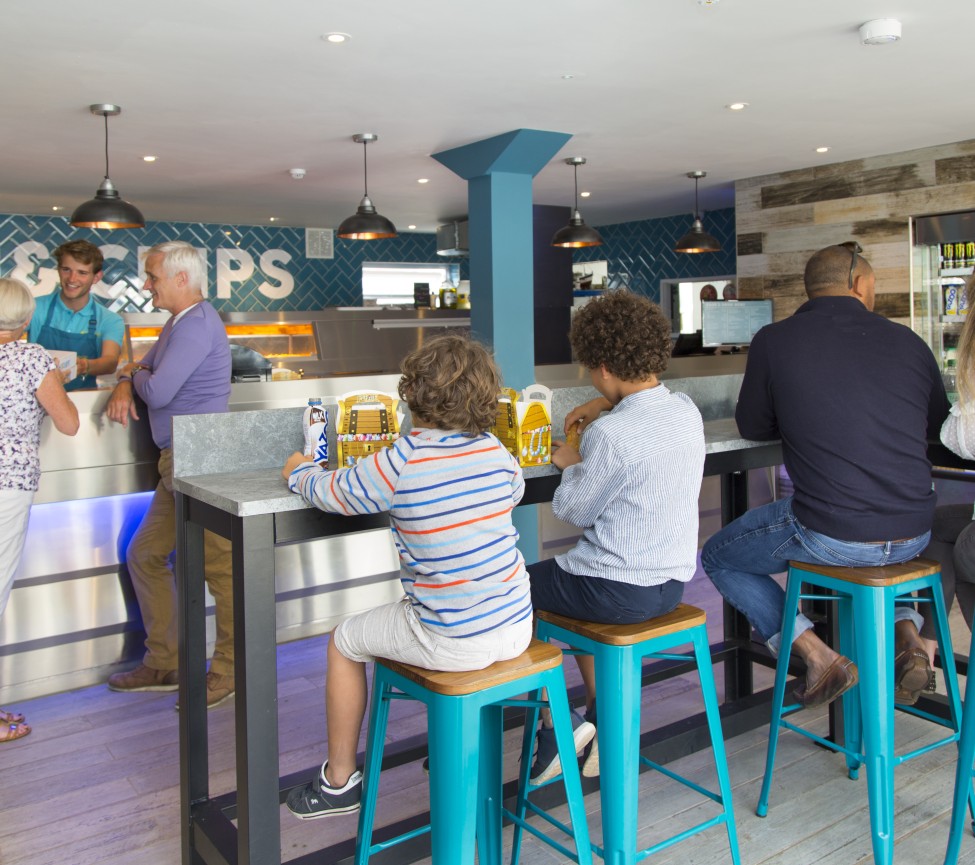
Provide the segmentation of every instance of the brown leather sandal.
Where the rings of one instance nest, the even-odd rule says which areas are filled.
[[[0,724],[0,743],[9,742],[25,737],[30,733],[32,728],[28,725],[24,723],[12,723],[10,724]]]
[[[23,714],[2,709],[0,709],[0,724],[20,724],[25,721],[25,717]]]

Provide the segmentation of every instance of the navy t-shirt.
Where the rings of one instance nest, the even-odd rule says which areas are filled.
[[[735,417],[743,437],[756,440],[782,439],[784,461],[794,486],[794,514],[811,530],[846,541],[883,541],[915,537],[930,530],[936,501],[926,449],[928,438],[936,438],[949,408],[939,369],[930,349],[912,330],[872,312],[853,296],[821,296],[805,302],[792,317],[760,329],[751,344]]]

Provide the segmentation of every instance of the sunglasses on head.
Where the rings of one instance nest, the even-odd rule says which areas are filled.
[[[848,279],[848,286],[849,290],[853,290],[853,278],[857,263],[857,258],[858,254],[862,254],[863,250],[860,244],[856,241],[848,241],[837,245],[851,251],[851,262]]]

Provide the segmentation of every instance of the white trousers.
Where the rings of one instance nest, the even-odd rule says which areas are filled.
[[[3,529],[0,533],[0,617],[3,614],[12,588],[14,576],[20,560],[26,535],[31,506],[35,495],[34,491],[0,489],[0,525]]]

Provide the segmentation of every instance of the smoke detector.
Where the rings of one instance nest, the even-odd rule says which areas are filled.
[[[306,175],[306,170],[303,168],[293,168],[289,170],[290,176],[295,180],[299,180],[303,179]]]
[[[859,30],[860,40],[863,45],[882,45],[898,41],[901,37],[902,31],[902,26],[900,21],[890,18],[883,18],[869,21],[860,26]]]

